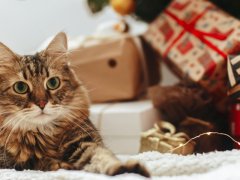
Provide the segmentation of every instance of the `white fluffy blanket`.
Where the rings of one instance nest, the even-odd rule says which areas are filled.
[[[240,180],[240,150],[231,150],[233,151],[217,152],[213,152],[205,154],[201,154],[185,156],[181,156],[172,154],[161,154],[157,152],[148,152],[133,156],[119,156],[121,160],[125,161],[130,158],[138,159],[147,166],[150,171],[152,175],[152,179],[161,180],[204,180],[215,180],[213,179],[222,180]],[[2,169],[0,172],[0,179],[3,180],[51,180],[77,180],[81,179],[92,180],[107,180],[109,179],[128,180],[132,179],[137,180],[137,179],[142,180],[146,178],[133,174],[125,174],[112,177],[79,171],[73,171],[61,170],[53,172],[29,171],[31,170],[21,171],[17,171],[10,169]]]

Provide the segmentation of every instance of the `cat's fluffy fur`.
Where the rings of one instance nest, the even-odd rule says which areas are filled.
[[[65,33],[59,33],[52,41],[47,48],[43,51],[34,55],[21,56],[14,53],[4,45],[0,43],[0,146],[0,167],[5,168],[25,169],[46,170],[56,170],[60,168],[71,169],[81,169],[92,172],[114,175],[126,172],[132,172],[141,174],[145,176],[149,176],[148,171],[140,164],[133,160],[123,164],[105,147],[99,134],[88,118],[89,114],[89,102],[87,93],[82,83],[78,80],[70,66],[68,61],[67,44],[67,39]],[[15,83],[20,81],[28,84],[28,92],[21,94],[16,92],[13,87]],[[46,83],[52,77],[58,77],[60,80],[60,86],[56,89],[52,90],[48,89]]]

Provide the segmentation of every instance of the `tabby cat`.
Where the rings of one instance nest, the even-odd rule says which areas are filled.
[[[47,171],[61,169],[59,168],[83,170],[96,173],[103,173],[109,175],[115,175],[127,172],[140,174],[148,178],[149,174],[145,167],[135,160],[130,160],[125,163],[120,162],[112,152],[105,147],[98,132],[88,118],[89,114],[89,101],[87,92],[83,85],[78,79],[70,66],[67,50],[67,39],[65,33],[61,32],[53,39],[46,49],[34,55],[21,56],[14,53],[4,45],[0,43],[0,147],[0,168],[14,168],[18,170],[29,169]]]

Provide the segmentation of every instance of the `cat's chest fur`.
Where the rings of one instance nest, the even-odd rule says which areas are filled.
[[[50,135],[46,134],[43,134],[39,132],[30,131],[26,132],[22,132],[19,130],[20,131],[15,131],[11,133],[6,131],[5,133],[1,133],[0,136],[0,146],[3,147],[6,152],[11,155],[11,156],[14,160],[14,162],[19,163],[24,163],[28,161],[30,159],[40,159],[44,157],[48,157],[60,159],[63,154],[61,150],[60,150],[62,146],[64,140],[65,134],[61,132],[54,132],[56,133]]]

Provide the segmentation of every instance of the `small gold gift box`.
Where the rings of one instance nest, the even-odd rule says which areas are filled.
[[[188,140],[190,139],[186,133],[180,132],[176,133],[176,129],[175,128],[171,123],[164,121],[160,122],[162,123],[156,124],[155,123],[154,128],[150,129],[147,131],[142,133],[141,137],[141,141],[140,152],[153,151],[158,151],[162,153],[172,153],[184,155],[191,154],[194,152],[195,142]]]

